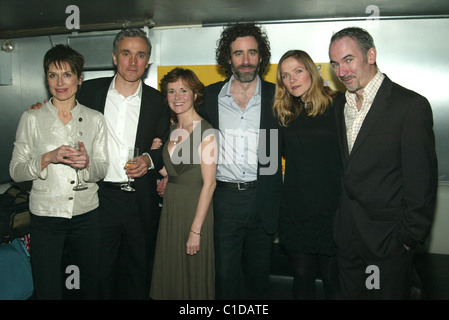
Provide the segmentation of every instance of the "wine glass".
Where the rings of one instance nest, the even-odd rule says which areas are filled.
[[[128,147],[127,162],[125,166],[125,170],[129,167],[136,163],[136,157],[139,156],[139,148],[130,147],[129,149]],[[128,181],[126,184],[122,184],[121,186],[121,190],[124,191],[130,192],[134,192],[135,190],[131,185],[131,179],[128,175]]]
[[[79,169],[77,168],[75,168],[77,180],[77,183],[75,187],[73,187],[74,192],[75,191],[79,191],[84,190],[88,188],[87,185],[84,184],[79,177]],[[71,144],[70,145],[78,151],[79,151],[79,146],[78,142],[71,142]]]

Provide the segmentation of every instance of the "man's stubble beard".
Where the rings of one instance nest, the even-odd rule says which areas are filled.
[[[258,73],[260,69],[260,63],[257,64],[257,66],[251,65],[242,65],[237,68],[231,63],[231,70],[234,76],[239,82],[246,83],[251,82],[254,80]],[[241,73],[238,68],[247,67],[249,66],[255,68],[253,72],[249,72]]]

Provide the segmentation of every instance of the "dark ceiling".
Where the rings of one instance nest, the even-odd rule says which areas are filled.
[[[0,38],[13,38],[30,36],[99,30],[116,29],[120,28],[124,23],[130,26],[147,25],[155,27],[222,24],[235,21],[252,21],[268,23],[272,21],[330,19],[366,18],[421,17],[449,17],[449,0],[443,0],[124,0],[51,0],[0,0]],[[79,9],[80,30],[70,30],[66,28],[66,21],[72,12],[66,13],[66,8],[70,5],[76,5]]]

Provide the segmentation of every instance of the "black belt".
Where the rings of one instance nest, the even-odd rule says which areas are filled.
[[[104,180],[103,185],[104,187],[109,189],[120,190],[122,185],[128,183],[126,182],[105,182]],[[131,185],[134,189],[134,182],[131,182]]]
[[[252,189],[256,187],[256,185],[257,181],[245,182],[237,182],[239,183],[230,182],[218,181],[217,179],[217,186],[223,187],[235,190],[239,190],[240,191]]]

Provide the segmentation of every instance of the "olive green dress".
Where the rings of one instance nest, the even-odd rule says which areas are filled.
[[[199,252],[195,255],[187,255],[186,246],[195,214],[202,186],[202,179],[198,148],[205,130],[213,128],[207,121],[203,120],[195,126],[189,138],[177,144],[171,158],[167,150],[168,143],[164,146],[163,157],[169,180],[163,198],[163,204],[159,227],[152,279],[152,285],[150,295],[151,299],[164,299],[203,300],[215,298],[215,280],[213,238],[213,207],[212,202],[201,230],[202,233]]]

